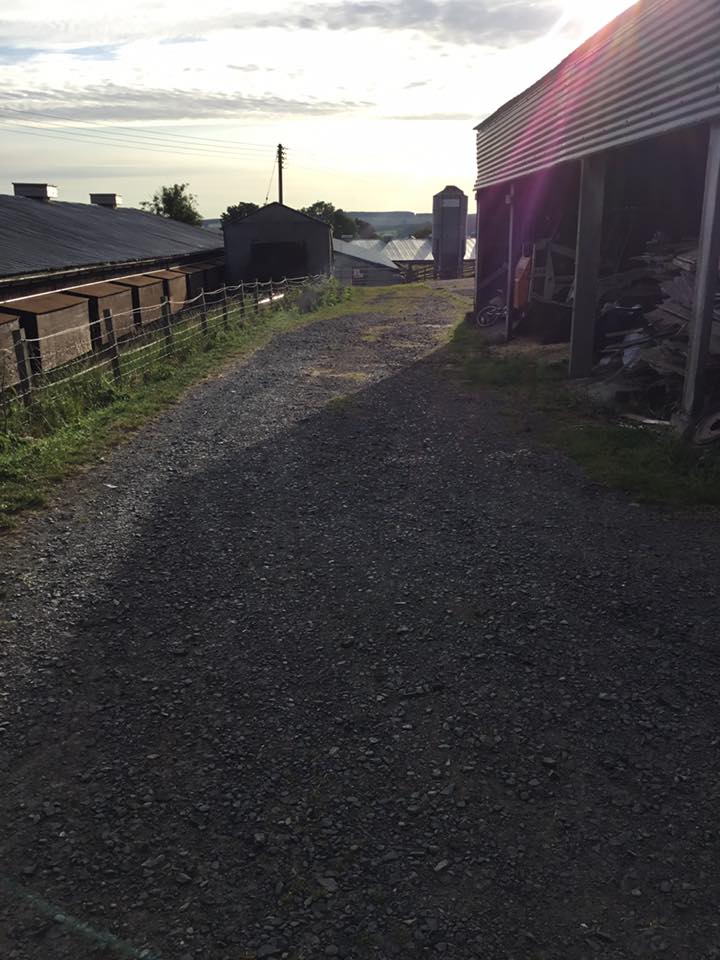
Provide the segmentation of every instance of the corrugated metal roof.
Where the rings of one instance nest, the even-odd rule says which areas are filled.
[[[430,240],[420,240],[412,238],[390,241],[385,249],[386,254],[395,262],[410,262],[433,261],[432,248],[432,244]]]
[[[45,314],[65,309],[71,307],[76,307],[84,301],[62,293],[48,293],[2,304],[4,307],[13,311],[20,311],[24,313],[39,314]]]
[[[133,287],[144,287],[152,285],[160,285],[162,282],[160,278],[147,275],[137,275],[137,276],[117,278],[117,285]]]
[[[67,292],[73,295],[80,295],[90,297],[104,297],[128,293],[127,288],[115,283],[101,281],[95,283],[69,288]]]
[[[433,262],[432,240],[409,239],[395,240],[388,243],[385,249],[386,254],[394,261],[398,263],[407,262]],[[474,260],[476,239],[469,238],[466,242],[465,260]]]
[[[333,248],[335,253],[342,254],[366,262],[375,264],[393,270],[397,270],[398,268],[391,258],[385,253],[384,249],[372,249],[362,245],[363,241],[345,241],[333,239]],[[383,241],[379,242],[384,246]]]
[[[720,117],[720,19],[717,0],[641,0],[575,51],[556,68],[477,127],[477,190],[512,180],[555,165]]]
[[[176,270],[158,270],[148,273],[148,276],[165,280],[174,280],[180,278],[184,278],[184,274],[180,271]]]
[[[156,258],[168,258],[215,251],[222,248],[222,239],[204,230],[134,209],[111,209],[89,204],[54,202],[47,203],[22,197],[0,196],[0,277],[31,275],[69,268],[131,262]]]
[[[362,247],[366,249],[382,249],[387,245],[387,241],[380,238],[374,239],[355,239],[349,242],[358,247]]]

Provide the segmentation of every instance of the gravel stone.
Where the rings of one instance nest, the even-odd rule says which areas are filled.
[[[429,353],[448,326],[447,302],[417,285],[403,317],[356,313],[289,332],[188,395],[58,494],[56,507],[28,518],[3,544],[0,625],[0,842],[4,875],[48,904],[58,923],[0,882],[0,956],[21,960],[98,960],[109,953],[69,923],[68,917],[165,960],[343,956],[356,960],[444,956],[465,960],[558,960],[720,957],[717,779],[720,739],[717,579],[720,527],[717,517],[648,509],[600,487],[506,416],[501,396],[465,386],[446,348]]]

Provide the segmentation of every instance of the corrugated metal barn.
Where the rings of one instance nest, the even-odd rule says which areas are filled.
[[[220,287],[223,279],[222,251],[217,234],[138,210],[122,210],[117,194],[95,194],[91,204],[57,202],[57,188],[47,183],[15,184],[15,196],[0,196],[0,338],[4,368],[16,360],[15,381],[24,348],[13,343],[13,324],[19,324],[19,332],[25,340],[33,374],[46,373],[103,346],[108,340],[102,313],[108,309],[112,313],[114,335],[119,339],[137,332],[138,327],[159,321],[163,296],[170,298],[172,312],[181,311],[191,284],[193,292]]]
[[[484,300],[483,284],[498,261],[497,244],[503,244],[507,266],[507,300],[512,306],[514,271],[524,245],[535,240],[539,223],[558,225],[565,216],[573,236],[571,375],[585,377],[592,369],[603,235],[618,209],[635,204],[649,224],[651,208],[659,229],[666,221],[679,233],[691,223],[699,243],[689,350],[682,409],[685,422],[697,414],[702,404],[704,371],[708,354],[720,250],[720,18],[717,0],[642,0],[593,37],[537,83],[477,126],[477,172],[478,232],[476,310]],[[574,201],[563,210],[563,198],[569,197]]]
[[[258,280],[263,281],[331,274],[333,261],[332,234],[330,226],[319,220],[307,216],[280,203],[271,203],[241,220],[225,223],[223,231],[225,246],[226,274],[229,283]]]
[[[361,244],[356,241],[350,242],[334,239],[334,276],[343,283],[350,285],[389,285],[400,281],[400,269],[387,255],[383,249],[384,245],[383,241],[371,241],[366,244]]]
[[[121,273],[140,273],[223,255],[222,240],[217,234],[135,209],[114,208],[95,204],[68,203],[20,196],[0,195],[0,302],[14,297],[60,289],[70,285],[114,278]],[[24,187],[42,187],[48,185],[32,184]]]

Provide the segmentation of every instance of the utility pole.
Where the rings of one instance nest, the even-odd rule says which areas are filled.
[[[277,147],[278,182],[279,192],[279,203],[283,205],[283,172],[285,156],[285,151],[281,142]]]

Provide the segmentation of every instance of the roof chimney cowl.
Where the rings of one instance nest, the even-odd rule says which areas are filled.
[[[46,183],[25,183],[13,182],[14,196],[30,199],[34,199],[46,202],[57,199],[58,195],[58,188],[54,185]]]
[[[90,200],[91,204],[109,208],[111,209],[115,209],[123,203],[123,197],[116,193],[90,193]]]

